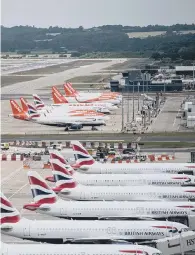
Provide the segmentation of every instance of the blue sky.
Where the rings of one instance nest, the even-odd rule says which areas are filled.
[[[40,27],[45,27],[58,25],[64,27],[77,27],[81,25],[86,28],[96,26],[108,24],[137,25],[142,26],[150,24],[161,24],[168,25],[178,23],[195,23],[195,0],[54,0],[1,0],[1,24],[5,26],[24,25],[34,25]]]

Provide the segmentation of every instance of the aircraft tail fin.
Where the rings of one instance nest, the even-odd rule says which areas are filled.
[[[94,158],[92,157],[79,141],[71,141],[71,143],[74,153],[76,160],[76,164],[80,167],[84,165],[93,165],[95,162]]]
[[[78,92],[72,87],[72,83],[68,82],[67,81],[64,85],[64,87],[65,95],[69,97],[73,97],[78,96]]]
[[[37,110],[42,109],[45,105],[43,101],[41,99],[37,94],[33,94],[34,103],[36,107]]]
[[[15,118],[23,120],[28,120],[29,118],[28,113],[23,110],[18,104],[15,100],[10,100],[10,103],[12,111],[11,117],[12,116]]]
[[[28,103],[26,99],[22,97],[20,97],[20,99],[23,111],[26,112],[28,112]]]
[[[30,184],[31,192],[32,190],[33,201],[35,201],[29,204],[25,204],[23,207],[25,209],[34,211],[35,210],[41,206],[43,204],[52,204],[56,202],[57,201],[57,197],[54,191],[50,188],[42,177],[35,171],[28,171],[28,179]]]
[[[54,104],[63,104],[68,103],[68,102],[61,93],[56,87],[57,86],[53,86],[52,89],[52,96]]]
[[[40,115],[37,111],[36,108],[32,105],[33,104],[27,103],[28,107],[28,113],[31,119],[35,118],[40,117]]]
[[[20,214],[16,208],[12,206],[11,202],[6,198],[2,192],[1,193],[1,209],[0,220],[0,224],[9,223],[15,223],[19,222],[21,218],[20,219]]]
[[[76,181],[74,179],[71,175],[68,169],[66,163],[65,165],[63,157],[57,151],[50,153],[50,161],[54,178],[55,182],[56,182],[56,186],[53,190],[56,192],[60,192],[62,189],[69,188],[75,188],[77,185]]]

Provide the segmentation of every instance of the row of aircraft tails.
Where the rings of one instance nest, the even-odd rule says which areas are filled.
[[[185,187],[178,186],[174,187],[140,184],[141,186],[134,185],[118,186],[101,186],[101,182],[98,184],[99,176],[105,177],[108,182],[116,178],[120,179],[124,175],[127,179],[130,177],[132,181],[134,175],[130,171],[134,164],[128,164],[129,174],[124,174],[122,166],[118,166],[121,174],[114,172],[111,174],[92,173],[92,168],[90,174],[79,172],[79,166],[82,161],[88,162],[88,166],[92,166],[97,164],[90,156],[84,147],[77,141],[72,141],[72,145],[76,158],[76,164],[70,166],[59,151],[53,150],[50,153],[50,161],[53,175],[44,179],[35,171],[28,171],[28,178],[30,186],[32,192],[33,202],[23,205],[24,209],[51,216],[61,218],[60,220],[38,220],[34,221],[22,217],[18,211],[6,197],[1,192],[1,233],[28,240],[58,244],[63,243],[92,243],[141,242],[156,240],[177,235],[183,232],[195,229],[195,202],[191,201],[195,199],[195,187],[188,185]],[[154,171],[149,173],[145,168],[145,176],[152,179],[158,174],[160,178],[169,178],[164,176],[169,176],[159,170],[155,173],[155,168],[151,162],[150,169]],[[171,180],[178,180],[179,176],[185,181],[187,177],[193,179],[194,176],[187,175],[174,175],[170,174]],[[169,164],[166,169],[173,167],[177,169],[181,168],[185,168],[186,164],[174,166]],[[79,183],[83,179],[90,177],[88,185]],[[51,188],[46,182],[47,179],[55,183]],[[90,186],[90,180],[94,184],[94,180],[97,180],[97,186]],[[103,168],[108,164],[102,164]],[[75,167],[77,171],[75,174]]]
[[[189,163],[165,163],[161,164],[149,163],[122,164],[118,165],[110,164],[103,164],[96,162],[83,146],[77,141],[71,141],[72,146],[75,157],[76,163],[71,166],[58,150],[50,150],[51,175],[44,179],[35,171],[28,171],[28,178],[33,199],[32,203],[24,204],[23,209],[55,217],[54,220],[31,220],[23,218],[5,195],[1,192],[1,233],[23,239],[41,242],[50,243],[50,245],[42,244],[7,244],[1,243],[1,250],[3,255],[32,255],[50,254],[74,255],[86,254],[90,255],[115,254],[123,254],[164,255],[158,250],[148,246],[141,245],[145,242],[157,240],[164,238],[178,236],[182,233],[191,230],[195,230],[195,198],[194,175],[195,164]],[[133,245],[128,242],[135,242],[139,244]],[[51,188],[46,181],[52,183]]]
[[[45,104],[37,94],[33,94],[34,106],[21,97],[20,99],[21,103],[21,108],[15,100],[10,100],[10,103],[12,111],[10,115],[17,119],[31,121],[39,123],[39,124],[65,127],[66,130],[71,129],[80,129],[84,126],[89,126],[93,127],[106,125],[106,121],[109,120],[108,114],[111,114],[113,111],[117,110],[121,102],[121,96],[117,93],[80,93],[75,90],[70,83],[64,84],[64,89],[66,96],[62,95],[56,86],[52,86],[52,96],[53,104],[49,105],[45,105]]]

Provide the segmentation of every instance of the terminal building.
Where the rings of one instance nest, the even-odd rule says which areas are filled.
[[[151,75],[149,72],[145,73],[144,70],[131,70],[122,73],[122,81],[120,82],[116,80],[111,80],[110,83],[110,87],[112,92],[137,92],[139,91],[144,93],[145,92],[173,92],[182,91],[183,87],[183,84],[181,79],[173,79],[158,81],[152,81],[151,79]]]

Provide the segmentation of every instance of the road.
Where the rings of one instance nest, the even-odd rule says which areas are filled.
[[[123,141],[146,142],[182,142],[195,143],[195,137],[194,133],[180,133],[172,135],[171,133],[167,133],[166,135],[162,134],[138,134],[134,135],[129,133],[89,133],[74,134],[68,133],[70,134],[58,134],[40,135],[36,134],[36,135],[2,135],[1,138],[2,142],[11,142],[17,140],[29,141],[33,141],[64,140],[80,140],[93,141],[97,140],[98,141],[105,140],[110,141],[115,140],[119,141],[119,140]]]

